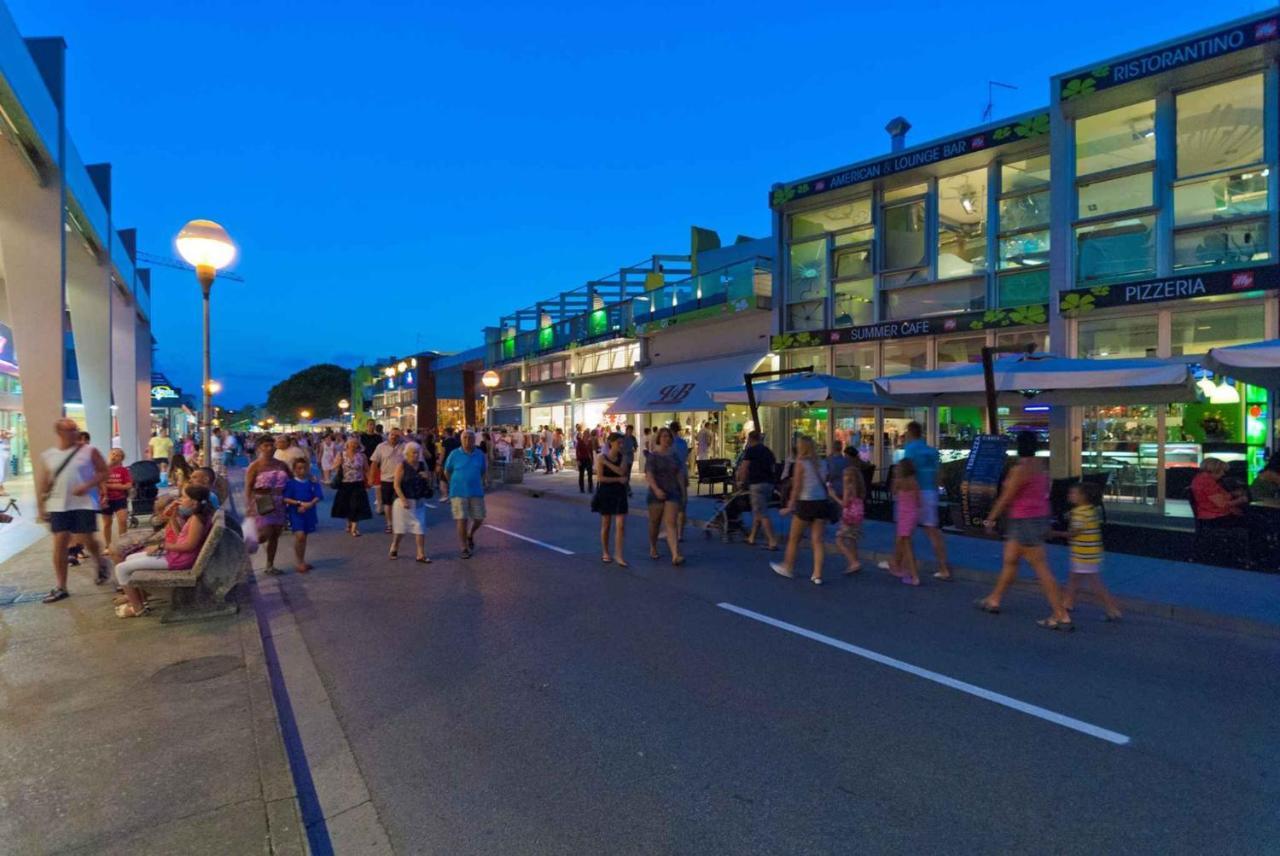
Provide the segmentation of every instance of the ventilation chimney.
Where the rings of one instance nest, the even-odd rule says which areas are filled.
[[[911,127],[910,123],[903,117],[899,116],[891,120],[885,127],[886,131],[891,135],[891,151],[895,153],[903,150],[905,146],[906,136]]]

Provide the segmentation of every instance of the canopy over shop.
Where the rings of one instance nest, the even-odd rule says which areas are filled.
[[[1217,375],[1227,376],[1253,385],[1271,390],[1280,389],[1280,338],[1255,343],[1210,349],[1202,361],[1203,366]]]

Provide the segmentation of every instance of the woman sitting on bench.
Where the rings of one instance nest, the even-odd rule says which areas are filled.
[[[187,484],[178,503],[178,507],[165,529],[163,547],[133,554],[115,567],[117,583],[124,588],[123,601],[117,605],[116,614],[118,618],[133,618],[146,614],[148,610],[142,590],[130,583],[130,579],[135,572],[143,570],[190,570],[194,565],[211,527],[212,508],[209,499],[209,488],[193,484]]]

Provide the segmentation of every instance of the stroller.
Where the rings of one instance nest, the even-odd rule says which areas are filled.
[[[709,539],[716,530],[720,533],[721,541],[725,543],[731,542],[735,533],[740,535],[748,531],[742,519],[744,513],[749,513],[751,503],[749,489],[741,488],[719,499],[711,516],[702,527],[705,537]],[[775,489],[768,502],[768,509],[781,508],[780,494]]]
[[[153,514],[159,491],[158,486],[160,479],[159,466],[152,460],[139,460],[128,467],[133,484],[130,500],[129,522],[131,527],[140,526],[142,516],[149,517]]]

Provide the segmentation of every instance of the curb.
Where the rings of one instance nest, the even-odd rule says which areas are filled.
[[[1280,625],[1236,616],[1219,614],[1196,608],[1123,596],[1112,593],[1127,613],[1150,616],[1195,626],[1227,631],[1260,638],[1280,639]],[[507,489],[535,498],[549,499],[570,504],[590,504],[587,495],[578,496],[518,485],[505,485]],[[953,576],[958,580],[989,585],[993,583],[996,572],[959,567],[952,565]],[[865,561],[875,563],[890,559],[892,554],[876,551],[866,551],[861,554]],[[1013,587],[1018,590],[1033,591],[1038,589],[1037,582],[1018,578]],[[919,562],[921,573],[932,573],[936,566],[931,562]],[[689,517],[687,523],[696,526],[706,526],[706,521]],[[633,510],[629,514],[646,516],[643,511]]]

